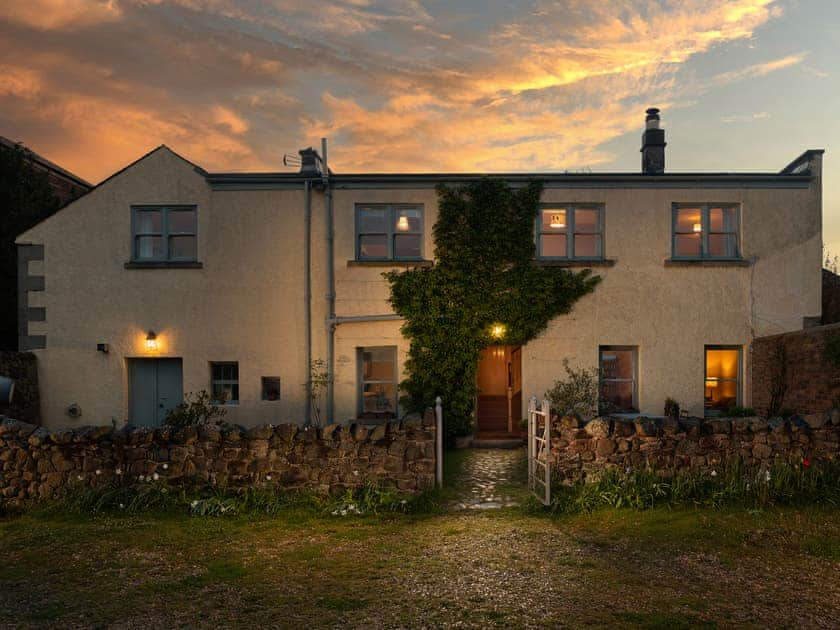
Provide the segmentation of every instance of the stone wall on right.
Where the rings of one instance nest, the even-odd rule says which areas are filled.
[[[840,456],[840,409],[830,413],[808,415],[791,419],[750,417],[705,419],[695,418],[636,418],[600,417],[586,423],[573,415],[552,418],[551,449],[551,463],[560,482],[591,481],[609,469],[629,470],[652,470],[664,475],[687,471],[710,473],[722,470],[729,462],[738,461],[747,466],[771,466],[775,461],[814,462],[834,460]]]
[[[754,339],[751,349],[752,379],[752,407],[761,415],[774,416],[786,411],[802,414],[823,414],[840,405],[840,358],[832,357],[831,346],[840,348],[840,322],[788,333]]]

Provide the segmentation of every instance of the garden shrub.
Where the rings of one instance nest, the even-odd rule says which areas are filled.
[[[391,284],[390,302],[395,312],[406,319],[401,331],[411,341],[405,367],[409,377],[401,383],[401,402],[406,411],[420,411],[435,404],[435,396],[441,396],[444,405],[445,432],[450,436],[470,434],[475,397],[477,392],[475,378],[481,350],[493,344],[522,345],[544,330],[552,318],[570,311],[577,300],[593,290],[600,279],[587,270],[575,273],[561,268],[542,268],[535,263],[534,225],[539,207],[542,185],[538,181],[514,190],[503,179],[483,178],[457,188],[438,187],[438,219],[433,230],[436,262],[434,266],[384,274]],[[501,323],[501,335],[493,329]]]
[[[225,409],[212,403],[210,395],[205,390],[195,393],[187,393],[184,397],[184,401],[169,411],[164,420],[164,425],[176,430],[188,427],[199,427],[213,425],[220,427],[225,426],[224,417],[227,413]]]
[[[563,364],[566,374],[566,380],[557,380],[552,388],[545,393],[546,397],[549,401],[553,412],[561,416],[571,412],[576,413],[586,419],[591,418],[598,407],[599,393],[599,369],[574,369],[569,366],[568,359],[564,359]]]

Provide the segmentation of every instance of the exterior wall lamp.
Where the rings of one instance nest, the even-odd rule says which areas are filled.
[[[491,331],[491,336],[497,339],[501,339],[505,335],[506,329],[505,325],[501,324],[502,323],[492,324]]]
[[[146,349],[152,351],[157,350],[157,336],[155,332],[150,330],[147,335],[145,341]]]

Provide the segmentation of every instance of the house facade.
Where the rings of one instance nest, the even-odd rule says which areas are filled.
[[[298,173],[208,173],[162,145],[18,238],[22,305],[45,316],[21,323],[20,348],[38,355],[43,423],[48,427],[125,423],[157,425],[184,393],[205,390],[226,405],[228,421],[244,424],[314,421],[306,386],[313,361],[321,360],[333,383],[318,404],[322,423],[398,415],[397,391],[408,349],[399,318],[390,309],[384,271],[434,264],[432,230],[437,217],[436,184],[456,186],[481,176],[468,174],[335,174],[326,169],[317,151],[303,150]],[[656,114],[648,113],[642,148],[643,168],[638,174],[497,174],[515,187],[536,178],[545,183],[534,232],[538,264],[592,270],[604,280],[567,315],[557,317],[540,336],[522,347],[499,346],[486,350],[477,378],[484,398],[477,403],[478,430],[509,432],[524,415],[529,396],[541,397],[564,372],[563,365],[601,369],[602,402],[609,410],[662,415],[665,398],[673,398],[692,415],[723,413],[729,406],[750,406],[750,344],[755,337],[801,329],[821,320],[821,150],[806,151],[786,168],[774,173],[664,173],[664,137]]]

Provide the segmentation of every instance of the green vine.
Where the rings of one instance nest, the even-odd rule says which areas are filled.
[[[402,330],[411,343],[406,364],[408,378],[401,383],[402,403],[407,410],[419,411],[433,404],[437,394],[444,400],[446,431],[449,436],[468,434],[471,430],[476,387],[476,374],[481,350],[490,345],[522,345],[544,330],[552,318],[570,311],[577,299],[594,290],[600,279],[587,270],[576,273],[560,268],[544,268],[535,264],[534,226],[543,184],[535,182],[516,190],[500,179],[484,178],[456,189],[438,185],[438,220],[433,229],[436,264],[431,268],[384,273],[391,285],[391,306],[406,320]]]

